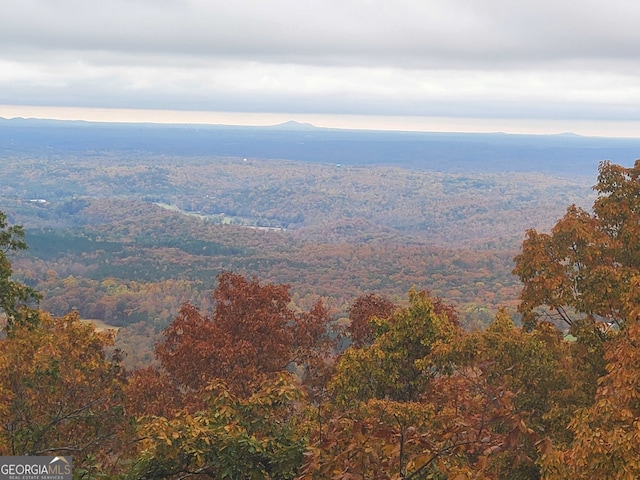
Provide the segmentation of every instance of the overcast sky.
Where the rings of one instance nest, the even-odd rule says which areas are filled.
[[[636,0],[438,0],[0,0],[0,116],[7,117],[23,112],[31,116],[55,116],[59,112],[112,112],[117,119],[137,119],[132,110],[155,110],[150,114],[159,121],[187,119],[288,119],[331,123],[330,119],[344,118],[367,126],[366,118],[420,126],[421,121],[454,130],[570,131],[589,134],[640,136],[640,3]],[[206,116],[206,112],[237,112],[226,116]]]

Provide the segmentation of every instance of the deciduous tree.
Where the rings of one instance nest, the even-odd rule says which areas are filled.
[[[450,317],[448,309],[441,309],[440,314],[436,309],[434,302],[426,292],[413,289],[409,293],[409,303],[407,307],[397,309],[388,319],[374,318],[372,325],[374,342],[369,346],[362,348],[353,347],[347,350],[338,363],[336,375],[330,385],[339,401],[364,401],[374,398],[386,398],[397,401],[415,401],[423,392],[431,377],[427,368],[418,364],[427,357],[436,342],[448,340],[453,334],[457,327]]]
[[[566,449],[548,442],[543,460],[545,479],[569,479],[574,478],[585,479],[598,478],[635,479],[640,477],[640,443],[638,435],[640,412],[640,368],[640,349],[638,345],[640,341],[640,325],[634,324],[628,326],[616,340],[609,342],[606,355],[607,363],[607,375],[601,378],[594,405],[578,410],[569,426],[576,439]]]
[[[110,462],[112,453],[120,448],[121,439],[115,435],[124,427],[123,396],[124,373],[118,363],[109,358],[105,350],[113,341],[112,334],[97,332],[91,324],[82,323],[74,312],[58,319],[41,312],[37,325],[14,323],[9,337],[0,340],[0,454],[5,455],[73,455],[75,467],[84,468],[97,459],[105,465]]]
[[[214,381],[207,386],[203,395],[206,407],[194,413],[184,410],[180,411],[172,418],[149,416],[141,419],[138,434],[142,439],[140,452],[128,473],[128,479],[176,479],[188,477],[219,479],[278,479],[285,480],[297,477],[306,444],[305,438],[299,434],[296,422],[296,411],[303,399],[302,389],[292,384],[290,375],[279,374],[265,382],[252,394],[245,398],[237,396],[221,381]]]
[[[322,358],[322,346],[327,340],[329,314],[321,304],[316,304],[309,312],[297,313],[291,307],[287,285],[277,284],[261,285],[257,279],[248,279],[241,275],[228,272],[218,275],[218,285],[213,295],[215,304],[212,316],[203,315],[196,307],[187,304],[182,307],[179,315],[165,331],[163,340],[158,346],[156,351],[163,368],[180,384],[194,390],[200,390],[215,378],[224,380],[234,392],[249,395],[266,379],[296,364],[310,365],[312,358]]]
[[[431,354],[439,343],[451,340],[458,328],[449,316],[454,311],[431,299],[427,292],[413,289],[409,294],[409,305],[396,309],[388,319],[374,317],[371,321],[373,343],[362,348],[350,347],[340,359],[328,388],[333,398],[319,407],[315,425],[311,430],[311,444],[301,479],[341,478],[368,478],[379,479],[422,478],[439,470],[438,465],[459,446],[452,446],[449,437],[441,434],[433,405],[421,400],[438,374],[437,366],[432,361]]]
[[[5,313],[7,320],[7,327],[9,331],[14,323],[21,322],[34,323],[37,319],[37,315],[31,307],[41,296],[31,288],[11,278],[13,273],[8,254],[27,249],[27,245],[24,239],[25,235],[23,228],[17,225],[9,225],[5,214],[0,211],[0,313]]]
[[[522,253],[517,256],[514,272],[524,284],[519,307],[526,325],[530,328],[540,316],[539,307],[547,307],[557,319],[572,327],[578,319],[622,326],[629,314],[624,298],[629,293],[630,281],[640,270],[640,159],[633,167],[627,168],[607,162],[600,164],[598,182],[594,188],[598,194],[591,213],[572,205],[564,217],[555,225],[550,234],[539,233],[535,230],[529,230],[522,246]]]
[[[358,297],[352,304],[349,309],[349,317],[350,323],[347,328],[347,332],[352,342],[355,347],[361,347],[373,343],[373,331],[370,323],[373,318],[386,319],[391,315],[396,307],[394,303],[387,299],[377,294],[367,294]]]

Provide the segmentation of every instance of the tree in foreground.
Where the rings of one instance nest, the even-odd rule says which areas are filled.
[[[331,318],[323,304],[317,303],[309,312],[296,312],[292,307],[287,285],[275,284],[262,285],[256,278],[248,279],[241,275],[229,272],[224,272],[218,276],[218,285],[213,295],[215,303],[213,314],[209,316],[204,315],[194,306],[187,304],[182,307],[179,315],[165,331],[163,340],[158,346],[156,352],[163,368],[180,386],[199,392],[215,379],[224,381],[234,393],[247,396],[259,389],[262,382],[281,373],[299,366],[303,379],[314,380],[306,373],[318,375],[330,351],[329,326]]]
[[[630,305],[626,302],[633,279],[640,274],[640,169],[640,159],[633,167],[627,168],[604,161],[599,168],[598,182],[594,188],[598,195],[591,213],[575,206],[569,207],[566,214],[553,228],[550,234],[539,233],[535,230],[529,230],[522,246],[522,253],[516,257],[515,273],[524,284],[519,308],[525,325],[530,328],[545,314],[538,307],[547,307],[549,319],[575,328],[578,333],[585,324],[599,323],[601,332],[611,325],[622,327],[628,317]]]
[[[600,378],[593,405],[578,409],[569,425],[569,429],[573,436],[573,441],[563,446],[547,440],[545,446],[543,460],[545,479],[586,479],[597,478],[626,479],[630,480],[640,478],[640,390],[640,331],[639,312],[640,299],[636,298],[635,307],[624,328],[615,338],[607,342],[605,355],[606,365],[606,375]],[[640,292],[640,283],[634,282],[635,290]]]
[[[321,303],[316,304],[307,312],[293,310],[287,285],[267,284],[230,272],[224,272],[217,276],[218,285],[213,294],[215,303],[212,315],[204,315],[194,305],[184,304],[176,320],[164,331],[164,337],[156,351],[161,367],[141,370],[130,376],[127,392],[127,407],[136,417],[137,437],[143,439],[131,453],[131,467],[126,474],[131,478],[184,478],[190,476],[214,478],[294,479],[298,474],[307,443],[302,412],[309,403],[307,395],[321,384],[333,353],[334,341],[329,338],[330,315]]]
[[[372,343],[374,339],[372,327],[372,321],[374,318],[383,319],[388,319],[396,308],[395,304],[389,300],[379,295],[373,294],[367,294],[359,297],[353,302],[349,309],[349,317],[350,323],[346,330],[349,337],[353,345],[357,347],[361,347]]]
[[[566,429],[577,407],[591,405],[589,390],[585,394],[584,378],[578,370],[580,346],[563,341],[562,333],[547,322],[540,323],[530,332],[515,326],[506,311],[499,311],[491,326],[484,331],[471,333],[462,330],[440,305],[423,292],[411,291],[408,306],[400,308],[387,320],[373,319],[374,338],[371,345],[347,350],[336,366],[336,374],[329,385],[333,398],[321,406],[303,472],[303,479],[343,478],[415,479],[432,478],[540,479],[540,442],[547,437],[559,445],[567,445],[573,439]]]
[[[420,400],[438,372],[431,362],[433,349],[441,342],[448,342],[454,335],[458,328],[445,312],[438,311],[426,291],[411,290],[407,307],[398,308],[387,318],[373,317],[371,321],[371,343],[360,347],[357,342],[343,354],[336,367],[336,372],[329,385],[330,399],[320,406],[315,417],[308,424],[310,432],[310,448],[302,470],[302,479],[345,478],[425,478],[424,474],[436,465],[447,441],[438,437],[437,416],[432,405]]]
[[[172,417],[146,416],[139,420],[138,435],[141,439],[139,452],[125,478],[138,479],[181,479],[185,478],[291,480],[297,477],[306,447],[306,439],[298,430],[299,409],[304,399],[302,390],[293,384],[289,375],[279,374],[274,377],[264,381],[257,391],[246,397],[238,397],[222,382],[212,381],[202,394],[204,407],[193,413],[183,410]]]
[[[0,340],[0,455],[71,455],[74,459],[74,469],[79,472],[93,468],[105,470],[121,448],[122,438],[117,435],[127,425],[124,421],[123,398],[124,373],[117,362],[108,357],[105,350],[113,344],[113,334],[97,332],[91,324],[81,322],[75,312],[56,319],[41,312],[37,324],[14,323],[10,335]]]
[[[9,332],[15,323],[33,323],[37,321],[37,313],[30,307],[41,298],[35,290],[19,282],[12,279],[12,267],[8,256],[12,253],[27,249],[27,245],[24,239],[25,235],[23,228],[17,225],[9,225],[5,214],[0,211],[0,314],[4,313],[6,317],[7,328]]]
[[[351,348],[344,353],[336,368],[337,372],[331,383],[331,387],[336,394],[336,399],[344,404],[373,398],[397,401],[416,401],[431,380],[428,371],[418,362],[428,356],[434,344],[450,339],[458,327],[455,322],[456,316],[451,312],[436,308],[440,303],[437,299],[432,299],[427,292],[413,289],[409,293],[409,303],[407,307],[397,309],[387,318],[373,317],[371,327],[373,334],[373,343],[362,348]]]
[[[637,433],[640,413],[639,378],[638,366],[640,345],[640,159],[632,167],[627,168],[607,162],[601,163],[596,191],[598,195],[591,214],[572,205],[548,235],[529,230],[514,271],[524,283],[520,307],[526,327],[531,328],[545,316],[568,327],[577,340],[572,346],[576,361],[575,375],[583,378],[582,387],[579,391],[583,399],[570,417],[564,442],[551,436],[545,437],[540,444],[542,472],[545,478],[637,478],[640,474],[640,446]]]

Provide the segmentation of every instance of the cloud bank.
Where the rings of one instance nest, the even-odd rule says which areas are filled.
[[[0,104],[256,112],[303,112],[329,114],[383,115],[613,121],[640,121],[640,3],[629,1],[555,1],[519,2],[496,0],[407,1],[359,0],[238,0],[233,2],[213,0],[4,0],[0,4]]]

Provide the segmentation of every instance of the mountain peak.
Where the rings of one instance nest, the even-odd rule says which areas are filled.
[[[309,123],[303,123],[291,120],[280,124],[275,125],[270,128],[281,130],[313,130],[319,128]]]

